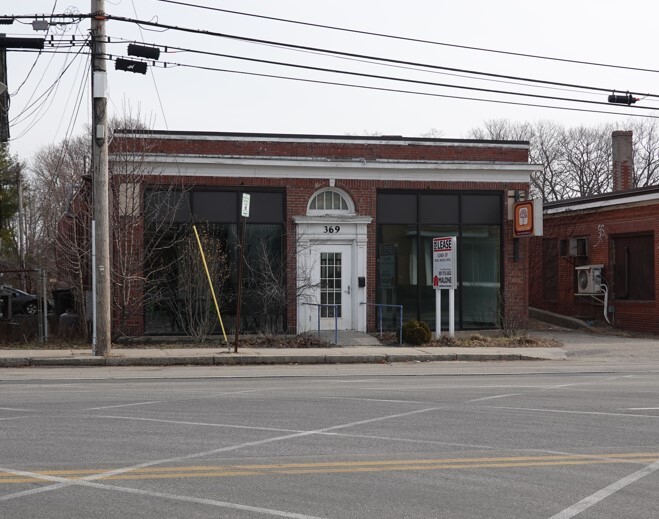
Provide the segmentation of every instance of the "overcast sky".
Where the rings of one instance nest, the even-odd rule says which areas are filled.
[[[436,70],[419,71],[414,65],[396,67],[285,49],[226,38],[168,30],[111,20],[106,24],[112,57],[127,56],[127,43],[121,39],[159,45],[163,50],[159,61],[171,63],[167,68],[150,66],[146,75],[118,71],[108,61],[109,109],[112,116],[128,111],[138,112],[154,129],[225,132],[258,132],[320,134],[373,134],[420,136],[434,130],[443,138],[461,138],[488,119],[507,118],[516,121],[554,120],[567,125],[614,123],[624,130],[626,115],[601,114],[438,97],[444,95],[659,116],[659,112],[612,104],[603,106],[515,96],[293,68],[180,51],[172,47],[428,82],[605,102],[608,94],[563,87],[537,87],[516,82]],[[659,70],[656,41],[659,2],[642,0],[630,4],[605,0],[497,0],[334,0],[330,2],[279,0],[186,0],[191,4],[434,42],[590,62]],[[107,0],[108,14],[192,29],[431,65],[602,88],[654,94],[659,93],[659,74],[531,58],[357,34],[207,10],[152,0]],[[78,43],[75,47],[58,49],[71,54],[8,52],[11,134],[10,151],[26,161],[35,150],[81,132],[90,119],[90,103],[87,48],[80,45],[90,32],[88,18],[69,26],[51,26],[48,36]],[[6,1],[0,2],[0,15],[89,12],[91,1]],[[423,95],[339,86],[177,66],[172,63],[219,69],[427,93]],[[9,36],[40,36],[31,25],[16,23],[0,27]],[[659,108],[658,99],[645,98],[637,106]]]

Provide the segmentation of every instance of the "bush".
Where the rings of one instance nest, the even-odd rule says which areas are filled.
[[[419,345],[425,344],[431,340],[431,332],[427,324],[422,321],[413,320],[406,322],[403,326],[403,341],[408,344]]]

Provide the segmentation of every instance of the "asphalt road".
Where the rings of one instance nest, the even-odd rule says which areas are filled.
[[[201,368],[4,370],[0,374],[0,518],[249,518],[272,517],[307,518],[599,518],[657,518],[659,510],[659,371],[647,366],[594,361],[581,370],[580,364],[522,363],[378,366],[295,367],[210,370]]]

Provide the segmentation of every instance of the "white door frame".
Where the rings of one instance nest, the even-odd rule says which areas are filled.
[[[297,333],[316,331],[318,324],[318,307],[305,303],[319,303],[319,287],[304,288],[309,285],[310,275],[314,268],[321,248],[326,250],[333,245],[349,246],[350,258],[343,261],[349,261],[350,274],[349,283],[351,288],[350,293],[343,292],[342,297],[349,298],[350,315],[346,322],[353,330],[366,332],[366,305],[359,303],[366,302],[366,287],[359,287],[359,277],[367,279],[367,227],[372,221],[371,217],[348,215],[322,215],[318,216],[298,216],[293,218],[296,225],[296,244],[297,248],[296,261],[297,265],[296,280],[299,296],[297,300]],[[332,318],[332,323],[327,323],[333,330],[334,324]]]

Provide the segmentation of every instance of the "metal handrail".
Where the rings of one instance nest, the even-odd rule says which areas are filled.
[[[361,302],[360,304],[365,305],[369,305],[378,307],[378,311],[379,329],[380,337],[382,337],[382,307],[391,307],[399,309],[399,344],[402,345],[403,343],[402,335],[403,321],[403,305],[386,304],[382,304]]]
[[[334,344],[338,346],[338,308],[342,305],[338,304],[330,304],[308,303],[304,303],[302,304],[313,306],[318,306],[318,334],[319,340],[321,335],[320,323],[321,319],[321,307],[334,307],[335,332],[335,339]]]

